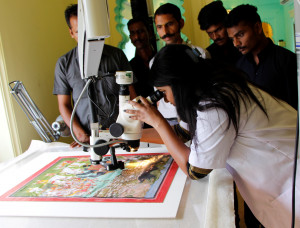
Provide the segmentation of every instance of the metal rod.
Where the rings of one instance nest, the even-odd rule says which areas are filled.
[[[18,81],[14,81],[8,84],[11,89],[11,93],[25,114],[28,119],[30,123],[35,129],[44,142],[50,142],[57,141],[59,137],[59,133],[55,131],[51,128],[51,126],[37,106],[31,98],[25,87],[22,82]],[[11,86],[14,85],[13,87]]]

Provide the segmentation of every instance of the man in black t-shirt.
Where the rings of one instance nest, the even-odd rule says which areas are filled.
[[[284,48],[274,44],[271,39],[267,38],[264,33],[260,17],[257,12],[257,7],[248,4],[238,6],[229,12],[226,23],[228,35],[233,41],[234,46],[244,55],[239,60],[236,66],[247,73],[249,80],[256,85],[269,93],[275,97],[285,101],[297,110],[298,99],[297,82],[297,65],[296,54]]]
[[[142,18],[134,18],[129,20],[127,24],[129,32],[129,36],[132,44],[136,47],[135,57],[130,60],[130,64],[134,73],[134,74],[137,79],[137,83],[134,84],[136,94],[144,97],[148,96],[154,92],[154,87],[149,83],[150,77],[150,70],[149,63],[151,59],[152,59],[156,52],[152,46],[150,42],[151,34],[149,27],[146,20]]]
[[[227,12],[223,5],[222,1],[213,1],[213,2],[203,7],[200,11],[198,16],[198,20],[201,30],[205,30],[210,38],[214,41],[211,45],[206,48],[210,54],[212,59],[218,61],[222,63],[226,63],[234,66],[237,60],[242,56],[239,52],[233,45],[232,41],[228,37],[227,31],[225,25],[224,27],[225,20],[227,16]]]

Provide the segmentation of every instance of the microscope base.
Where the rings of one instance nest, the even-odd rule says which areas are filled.
[[[102,165],[109,171],[110,171],[118,169],[123,169],[125,168],[124,163],[125,162],[119,161],[118,162],[115,154],[115,149],[116,148],[112,147],[110,149],[111,156],[110,154],[110,162],[108,157],[103,158],[101,162],[99,163]]]

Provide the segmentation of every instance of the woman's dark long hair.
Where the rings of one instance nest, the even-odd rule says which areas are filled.
[[[222,109],[227,113],[229,120],[228,129],[232,123],[238,135],[241,100],[246,108],[251,101],[254,101],[261,109],[267,115],[266,111],[262,105],[249,87],[244,74],[240,71],[234,68],[226,67],[215,63],[210,60],[206,60],[196,56],[192,49],[186,45],[168,45],[161,49],[155,57],[151,70],[151,77],[153,81],[153,85],[157,87],[164,86],[171,86],[178,114],[181,119],[189,125],[189,130],[192,138],[194,137],[196,129],[197,115],[197,111],[204,111],[213,108],[218,108]]]

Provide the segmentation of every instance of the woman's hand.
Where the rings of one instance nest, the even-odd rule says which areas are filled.
[[[156,108],[156,107],[150,104],[145,98],[141,97],[141,103],[138,103],[133,101],[129,101],[129,105],[130,104],[137,110],[125,110],[126,113],[132,114],[134,114],[129,117],[135,120],[140,120],[154,127],[154,128],[158,128],[160,124],[164,119],[162,115],[160,113]]]
[[[129,117],[135,120],[140,120],[154,127],[155,130],[157,131],[168,150],[168,151],[172,156],[176,162],[184,172],[188,175],[187,171],[187,167],[186,165],[188,161],[190,150],[177,136],[167,121],[163,117],[157,109],[149,103],[145,98],[141,98],[142,103],[140,104],[133,101],[128,102],[134,107],[138,110],[126,110],[126,112],[132,115]]]

